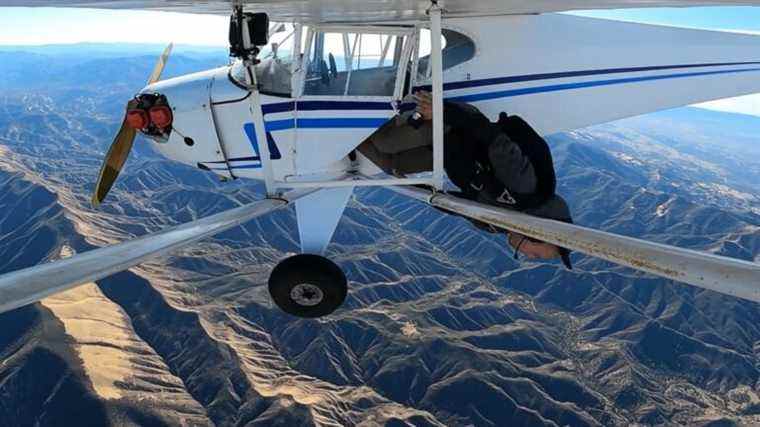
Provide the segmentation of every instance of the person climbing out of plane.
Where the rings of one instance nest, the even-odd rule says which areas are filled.
[[[491,205],[508,208],[536,216],[572,223],[570,211],[564,199],[556,194],[556,178],[549,146],[522,118],[501,113],[498,122],[493,123],[473,105],[446,101],[444,105],[444,167],[449,178],[460,190],[448,194]],[[358,151],[389,175],[402,176],[432,170],[432,97],[429,92],[419,91],[411,99],[407,98],[401,107],[416,104],[416,108],[402,108],[403,112],[386,123],[358,147]],[[509,232],[475,220],[470,220],[476,227],[492,233],[505,233],[510,246],[514,248],[516,258],[519,252],[529,258],[553,259],[560,258],[568,269],[572,269],[568,250],[515,232]],[[417,124],[409,118],[416,114]]]

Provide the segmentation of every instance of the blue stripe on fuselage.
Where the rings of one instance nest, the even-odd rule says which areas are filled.
[[[299,118],[296,122],[298,128],[315,128],[324,129],[331,128],[335,129],[342,128],[376,128],[380,126],[388,120],[388,118],[322,118],[318,119],[304,118]]]
[[[473,102],[541,93],[612,85],[650,81],[691,77],[760,71],[760,68],[750,68],[746,69],[740,69],[698,72],[649,76],[602,80],[531,87],[467,95],[449,97],[445,98],[450,101],[463,102]]]
[[[670,70],[696,68],[717,67],[744,65],[760,65],[760,61],[745,62],[708,63],[696,64],[683,64],[651,66],[617,68],[597,69],[531,74],[500,77],[454,82],[444,83],[444,90],[453,90],[512,83],[517,83],[542,80],[547,80],[564,78],[611,74]],[[431,85],[424,85],[413,88],[431,91]]]
[[[285,119],[281,120],[266,121],[265,126],[266,130],[271,132],[273,131],[277,131],[291,129],[295,127],[295,119]]]
[[[278,103],[266,104],[262,106],[262,110],[265,115],[270,114],[286,112],[290,112],[295,110],[302,111],[318,111],[341,110],[392,110],[393,108],[390,102],[360,101],[328,101],[330,100],[316,101],[294,101]]]
[[[388,118],[301,118],[297,119],[289,119],[265,121],[266,132],[271,132],[291,129],[296,128],[308,129],[349,128],[376,128],[380,126],[388,120]],[[250,126],[250,134],[247,130],[250,139],[252,135],[255,139],[255,134],[253,131],[253,124],[249,123],[244,126]]]

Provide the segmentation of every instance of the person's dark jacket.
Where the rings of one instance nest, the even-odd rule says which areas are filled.
[[[451,181],[461,189],[459,196],[488,204],[504,207],[540,217],[572,223],[570,211],[565,200],[556,194],[556,178],[549,146],[522,118],[501,113],[498,123],[493,123],[476,108],[467,104],[445,102],[444,107],[444,120],[446,135],[444,155],[444,166]],[[494,232],[507,232],[472,220],[477,227]],[[571,268],[567,249],[561,248],[562,259],[567,267]]]

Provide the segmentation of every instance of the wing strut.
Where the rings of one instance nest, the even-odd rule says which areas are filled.
[[[241,224],[259,216],[269,213],[317,190],[294,190],[277,199],[266,199],[226,211],[119,244],[96,249],[64,259],[8,273],[0,276],[0,313],[33,303],[53,294],[87,283],[95,281],[137,265],[149,259],[161,256],[200,240]]]
[[[642,240],[532,216],[439,193],[435,194],[419,188],[394,186],[390,188],[396,192],[439,208],[573,250],[631,268],[720,293],[760,303],[760,264]]]
[[[442,9],[437,0],[432,0],[431,5],[428,11],[430,18],[431,44],[432,88],[432,93],[433,121],[432,125],[433,131],[433,182],[436,189],[443,190],[444,174],[444,147],[443,98],[442,53],[441,15]]]

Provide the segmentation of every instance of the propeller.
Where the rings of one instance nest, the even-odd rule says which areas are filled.
[[[101,204],[112,187],[128,157],[133,145],[137,132],[134,126],[130,126],[128,123],[129,112],[137,108],[139,104],[138,99],[132,99],[127,103],[125,115],[122,124],[107,153],[103,164],[100,171],[99,176],[92,199],[92,203],[96,208]],[[153,84],[159,80],[174,45],[170,43],[159,58],[148,80],[147,85]]]

